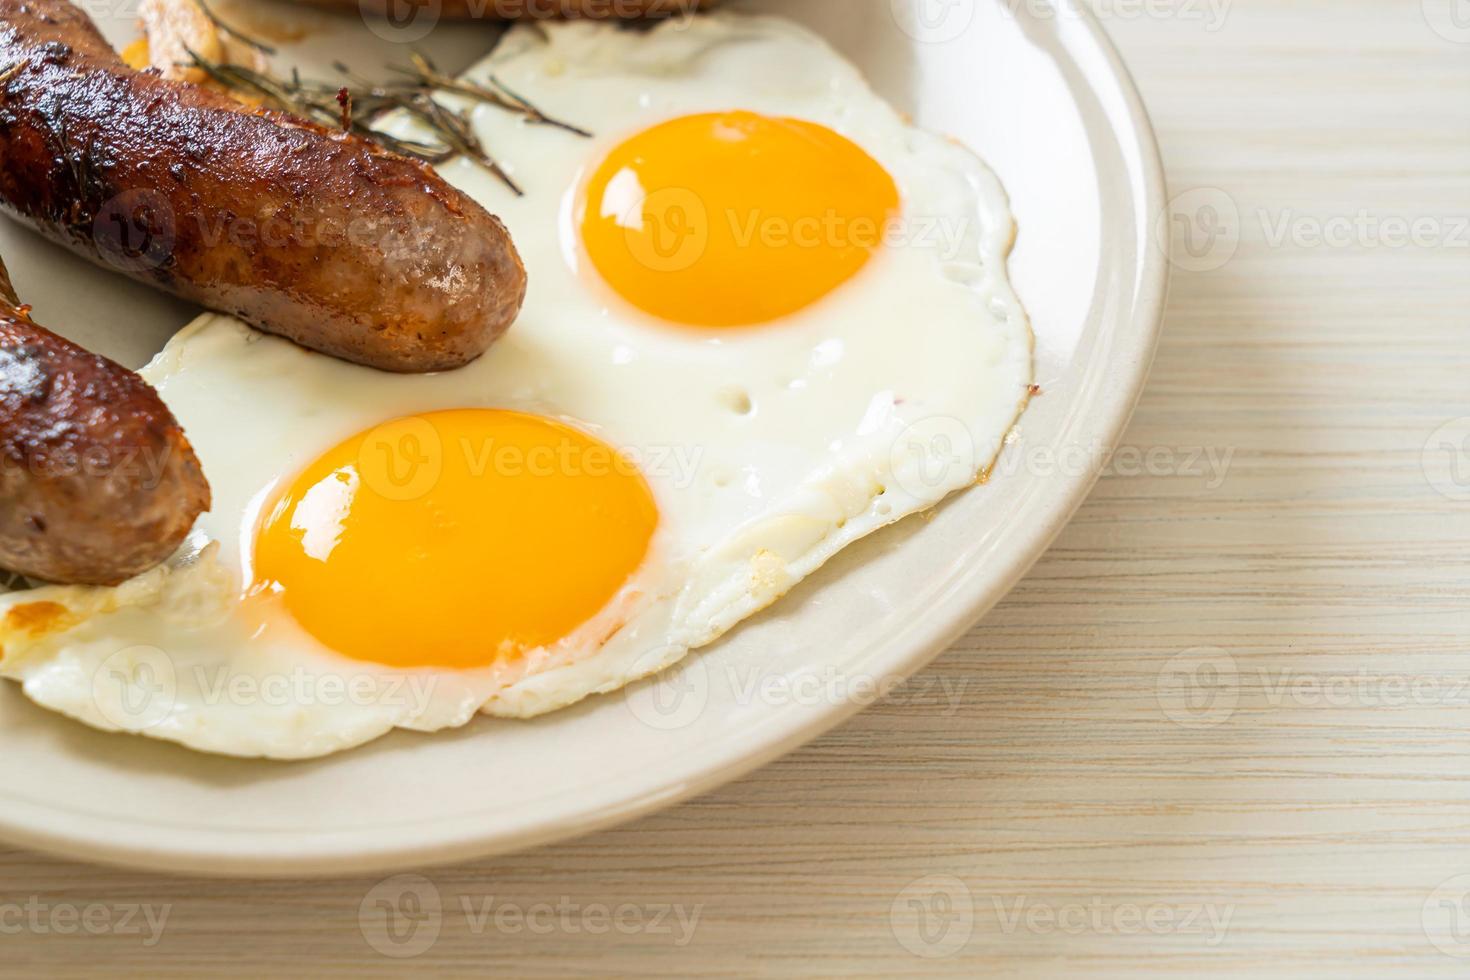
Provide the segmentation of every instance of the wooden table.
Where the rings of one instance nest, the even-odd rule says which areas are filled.
[[[101,966],[140,974],[481,972],[493,975],[830,975],[1449,977],[1470,974],[1470,14],[1446,0],[1149,0],[1098,0],[1153,110],[1175,191],[1214,187],[1239,210],[1239,249],[1221,268],[1177,273],[1159,361],[1126,442],[1144,463],[1114,466],[1068,530],[1011,597],[912,687],[802,751],[714,794],[614,831],[516,856],[425,872],[444,910],[400,949],[358,919],[375,881],[217,882],[105,870],[13,851],[0,852],[0,973],[78,972]]]

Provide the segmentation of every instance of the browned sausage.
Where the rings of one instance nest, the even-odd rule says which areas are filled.
[[[619,18],[644,18],[687,14],[712,5],[717,0],[306,0],[311,3],[357,10],[401,20],[421,15],[440,16],[446,19],[468,19],[486,17],[504,19],[547,19],[560,17]]]
[[[191,447],[175,419],[154,390],[135,373],[103,357],[95,355],[31,322],[27,308],[21,307],[0,262],[0,567],[49,582],[112,585],[153,567],[173,553],[210,502],[210,490]]]
[[[129,69],[113,52],[86,14],[64,0],[0,0],[0,206],[85,256],[176,294],[322,352],[385,370],[419,372],[459,367],[483,353],[510,325],[525,296],[525,270],[502,223],[427,167],[352,136],[329,131],[286,114],[243,108],[223,94]]]

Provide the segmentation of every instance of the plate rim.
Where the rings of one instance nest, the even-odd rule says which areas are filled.
[[[243,850],[228,848],[222,840],[212,846],[181,838],[173,846],[101,839],[57,823],[58,811],[23,803],[19,812],[0,812],[0,840],[64,858],[150,871],[180,872],[213,877],[313,877],[397,872],[507,853],[591,833],[648,814],[718,788],[780,758],[856,715],[866,704],[849,698],[783,717],[779,732],[725,760],[703,760],[695,773],[671,775],[609,806],[564,813],[526,828],[444,836],[422,845],[397,841],[377,848],[357,845],[305,855],[287,848]],[[1020,534],[997,566],[964,568],[912,627],[909,640],[882,660],[884,677],[907,678],[923,669],[989,612],[1024,576],[1070,521],[1101,475],[1104,459],[1089,456],[1088,467],[1033,525]],[[1114,357],[1127,368],[1126,377],[1112,376],[1117,384],[1100,393],[1093,406],[1102,408],[1087,434],[1114,446],[1128,425],[1145,385],[1161,331],[1169,280],[1168,227],[1147,228],[1152,246],[1141,249],[1137,297],[1131,318],[1114,322]],[[1112,126],[1115,135],[1132,143],[1141,170],[1142,214],[1164,215],[1168,187],[1155,131],[1133,77],[1099,19],[1078,0],[1059,0],[1084,28],[1123,99],[1128,127]],[[37,819],[24,819],[31,809]]]

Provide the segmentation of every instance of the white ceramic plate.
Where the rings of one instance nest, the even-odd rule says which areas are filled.
[[[1153,228],[1164,204],[1164,183],[1151,130],[1135,91],[1100,29],[1072,0],[1022,3],[1004,0],[750,0],[749,6],[785,12],[814,26],[863,67],[878,89],[926,127],[956,135],[984,155],[1008,187],[1020,228],[1011,276],[1034,321],[1042,396],[1034,401],[992,482],[949,502],[932,520],[912,519],[853,548],[767,613],[684,664],[674,676],[528,723],[482,719],[463,730],[431,736],[398,733],[361,749],[320,761],[288,764],[209,757],[147,739],[98,733],[35,707],[11,683],[0,687],[0,837],[78,858],[201,873],[302,875],[380,870],[482,855],[550,841],[620,821],[719,785],[794,748],[868,704],[872,685],[886,685],[921,668],[1010,589],[1079,505],[1096,476],[1101,449],[1116,445],[1148,370],[1166,286],[1166,258]],[[0,250],[39,320],[131,365],[141,365],[196,311],[89,266],[11,224],[0,222]],[[358,64],[402,56],[353,19],[320,19],[303,48],[338,58],[349,48]],[[466,64],[485,44],[484,27],[440,28],[428,42],[445,64]],[[132,37],[131,16],[116,14],[102,26],[116,40]]]

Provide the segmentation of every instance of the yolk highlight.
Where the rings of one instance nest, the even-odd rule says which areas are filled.
[[[295,619],[324,645],[346,656],[401,668],[484,666],[559,640],[593,617],[618,595],[645,558],[659,517],[647,481],[625,455],[585,433],[550,419],[503,410],[456,410],[398,419],[348,439],[309,465],[266,510],[255,544],[255,581],[280,596]]]
[[[594,267],[619,295],[645,312],[675,323],[698,327],[731,327],[763,324],[798,311],[829,294],[860,271],[878,249],[899,208],[899,193],[891,176],[862,148],[826,127],[806,121],[735,111],[681,117],[647,130],[617,147],[593,174],[586,191],[583,242]]]

